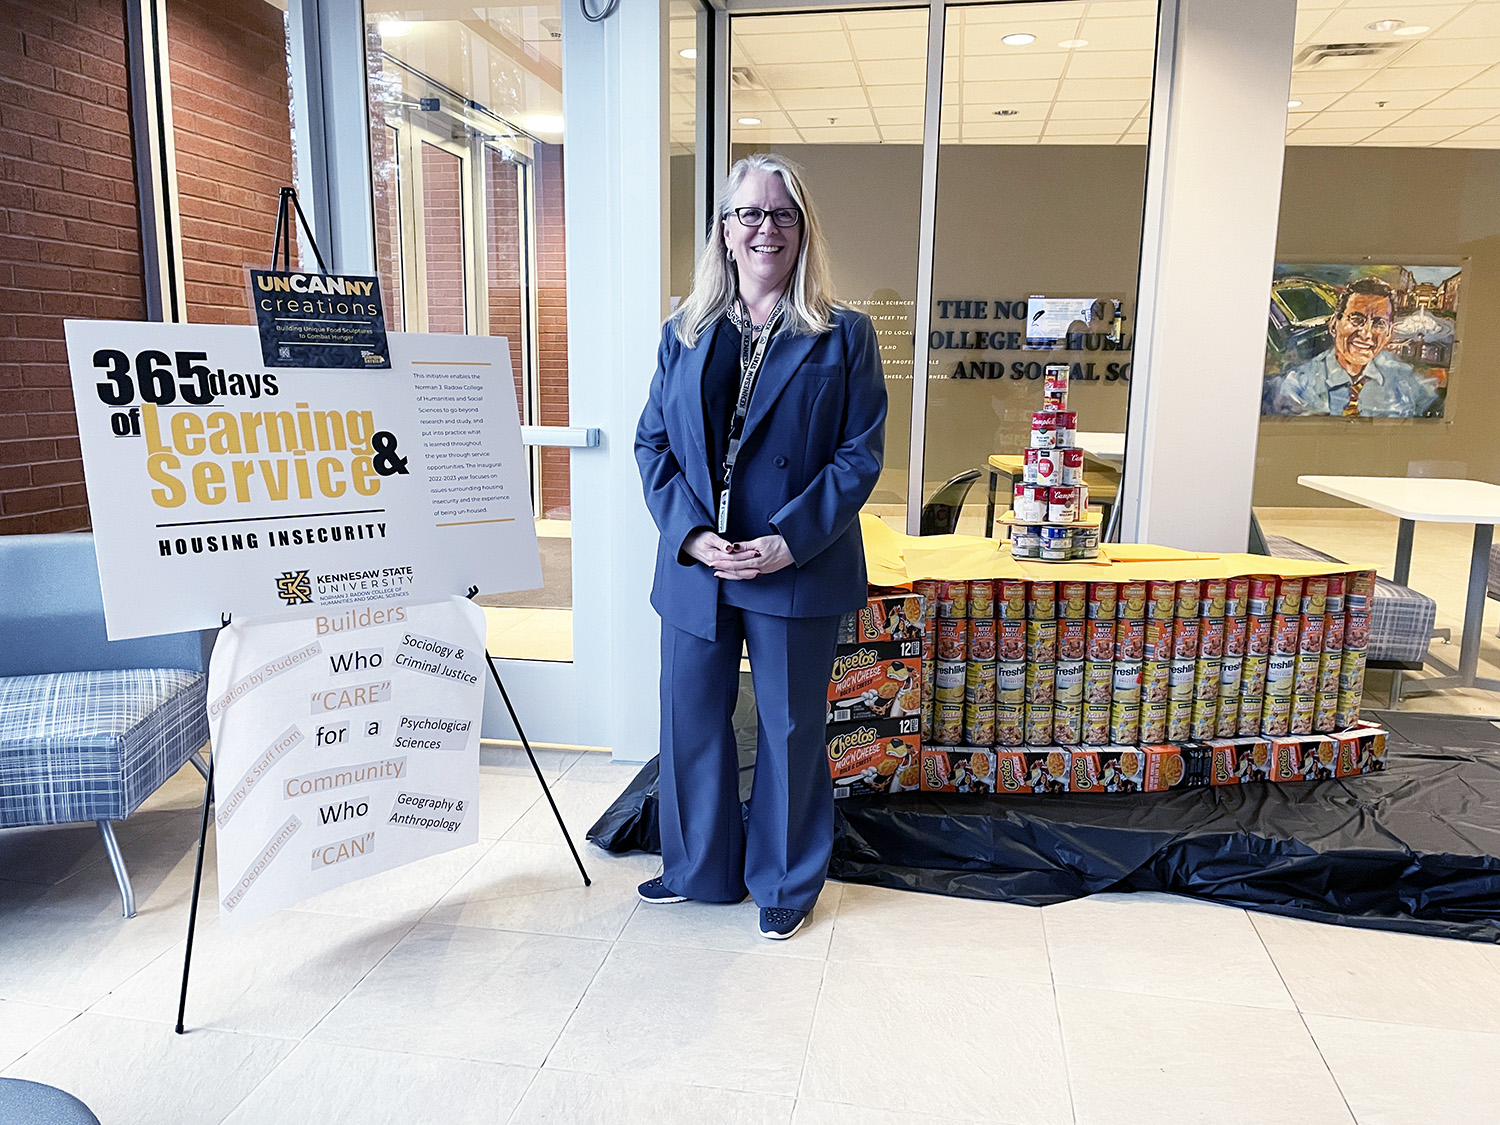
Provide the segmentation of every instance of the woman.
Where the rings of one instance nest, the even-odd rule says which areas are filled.
[[[834,304],[820,228],[799,172],[780,157],[758,154],[731,168],[713,232],[697,262],[694,290],[664,326],[656,371],[635,443],[647,504],[661,533],[651,602],[662,618],[660,804],[663,874],[639,887],[646,902],[740,902],[748,891],[760,907],[760,932],[769,939],[789,938],[801,926],[822,888],[832,847],[832,789],[824,742],[826,694],[839,616],[866,603],[866,578],[857,514],[877,481],[882,461],[886,398],[876,338],[869,317]],[[748,814],[742,816],[733,725],[742,644],[748,648],[759,714],[758,756]]]

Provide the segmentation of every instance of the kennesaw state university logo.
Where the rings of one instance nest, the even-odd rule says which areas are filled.
[[[278,595],[289,605],[308,604],[312,603],[311,588],[308,571],[303,570],[296,572],[284,572],[276,581]]]

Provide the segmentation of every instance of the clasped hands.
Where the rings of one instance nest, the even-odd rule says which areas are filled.
[[[739,542],[728,541],[711,530],[704,529],[689,536],[683,548],[686,554],[710,567],[718,578],[729,580],[747,580],[775,572],[793,564],[794,560],[782,536],[773,534]]]

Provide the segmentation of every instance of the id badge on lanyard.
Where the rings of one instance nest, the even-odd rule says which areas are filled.
[[[717,534],[727,534],[733,468],[738,455],[742,433],[753,389],[765,356],[774,327],[782,312],[785,298],[783,297],[773,309],[762,328],[760,335],[752,343],[750,318],[746,309],[742,313],[740,361],[741,377],[738,397],[730,427],[717,512]]]

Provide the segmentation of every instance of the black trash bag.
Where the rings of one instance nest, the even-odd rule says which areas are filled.
[[[643,852],[660,854],[660,835],[658,811],[659,758],[653,757],[641,769],[620,795],[587,832],[587,839],[604,850],[614,853]]]

